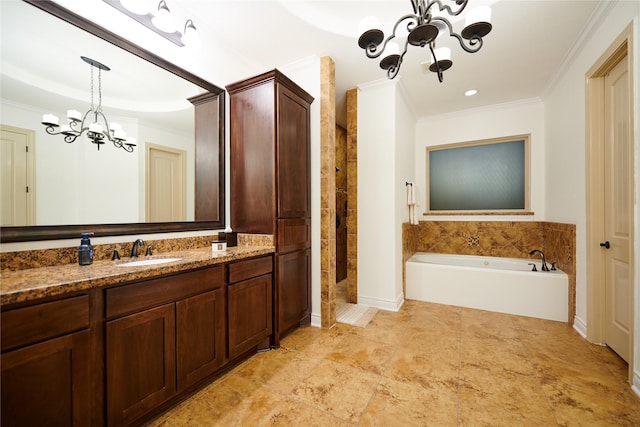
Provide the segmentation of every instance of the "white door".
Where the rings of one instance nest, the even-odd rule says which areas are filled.
[[[186,182],[185,159],[186,153],[183,151],[147,144],[147,181],[146,185],[147,203],[147,221],[154,222],[186,221]]]
[[[33,138],[33,131],[26,130],[4,126],[0,130],[0,193],[1,197],[0,216],[0,226],[23,226],[33,224],[32,217],[31,195],[35,190],[30,180],[30,163],[29,150],[30,142]]]
[[[629,338],[631,303],[630,282],[631,278],[630,259],[630,243],[633,220],[632,201],[633,181],[632,152],[629,117],[630,99],[627,61],[625,57],[609,73],[605,78],[605,216],[605,241],[600,244],[605,253],[605,291],[606,305],[605,314],[606,318],[605,333],[607,345],[628,362],[630,353]]]

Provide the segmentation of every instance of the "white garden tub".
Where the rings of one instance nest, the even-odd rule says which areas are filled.
[[[406,298],[410,299],[492,311],[533,317],[566,322],[568,318],[568,276],[562,271],[541,271],[541,261],[530,259],[506,258],[429,253],[417,252],[406,262]],[[533,272],[531,263],[535,263],[538,271]]]

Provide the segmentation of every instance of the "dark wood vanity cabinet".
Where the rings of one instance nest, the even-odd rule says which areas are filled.
[[[114,426],[127,425],[170,398],[176,393],[175,318],[175,304],[167,304],[107,322],[106,329],[107,411],[108,425]]]
[[[226,368],[238,363],[257,349],[270,344],[273,332],[273,282],[274,258],[272,253],[250,258],[123,284],[108,288],[98,288],[57,298],[3,306],[1,314],[1,406],[1,426],[117,426],[140,425],[214,378]]]
[[[229,281],[228,288],[229,344],[229,358],[234,359],[268,339],[273,331],[272,293],[273,281],[272,276],[273,264],[272,257],[264,257],[233,263],[228,266]]]
[[[226,359],[226,326],[224,265],[167,277],[149,280],[106,290],[105,300],[106,308],[106,392],[108,425],[129,425],[187,388],[212,374],[224,364]]]
[[[276,255],[276,275],[279,286],[279,311],[278,316],[280,328],[284,332],[296,327],[310,315],[310,290],[309,286],[303,286],[304,282],[309,283],[310,279],[311,262],[310,257],[310,249],[306,249]]]
[[[210,375],[222,367],[226,360],[226,338],[227,324],[225,290],[222,288],[176,302],[176,323],[177,385],[179,392],[189,387]]]
[[[1,425],[6,427],[17,426],[82,426],[91,425],[91,406],[96,397],[91,391],[92,380],[89,331],[89,295],[80,295],[32,306],[3,311],[1,317],[2,346],[1,365]]]
[[[310,229],[311,217],[310,174],[310,106],[314,98],[276,69],[258,76],[226,86],[230,96],[231,226],[236,232],[270,234],[275,238],[276,247],[274,281],[274,345],[278,347],[280,335],[303,323],[309,323],[311,310],[310,289]]]

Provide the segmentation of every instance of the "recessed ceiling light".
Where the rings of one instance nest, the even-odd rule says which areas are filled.
[[[465,92],[465,96],[472,96],[476,94],[477,92],[477,90],[473,89],[471,90],[469,90]]]

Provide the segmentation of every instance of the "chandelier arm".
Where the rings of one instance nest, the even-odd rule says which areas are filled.
[[[47,134],[54,135],[58,135],[63,134],[65,138],[63,138],[66,143],[73,143],[77,138],[80,134],[81,133],[72,133],[74,134],[65,133],[61,131],[55,131],[56,127],[51,125],[46,125],[45,130]]]
[[[111,132],[108,121],[106,117],[102,112],[103,111],[97,111],[96,113],[96,117],[101,117],[105,124],[105,129],[103,130],[103,134],[105,135],[108,140],[113,142],[113,140],[110,133]]]
[[[474,34],[468,41],[468,46],[463,37],[459,34],[454,32],[451,24],[449,20],[443,17],[434,17],[431,21],[438,21],[444,23],[448,29],[451,37],[453,37],[457,39],[462,49],[469,53],[474,53],[480,50],[483,44],[483,39],[479,36]]]
[[[447,12],[451,16],[456,16],[463,12],[466,7],[468,0],[456,0],[456,3],[461,7],[455,11],[452,10],[450,5],[446,4],[443,4],[441,0],[431,0],[427,8],[428,11],[434,4],[438,4],[439,9]]]
[[[69,125],[69,126],[73,132],[77,134],[78,136],[83,132],[81,122],[76,120],[70,120]],[[80,129],[75,128],[79,125],[80,125]]]
[[[433,48],[434,44],[433,42],[429,44],[429,48],[433,59],[434,59],[434,63],[436,66],[436,72],[440,83],[444,82],[443,81],[443,72],[440,66],[438,59],[435,55],[434,49]]]
[[[477,35],[473,35],[468,41],[468,46],[465,42],[465,39],[456,33],[450,33],[451,37],[455,37],[458,41],[462,49],[469,53],[474,53],[478,51],[482,48],[483,44],[483,38]]]
[[[75,140],[81,135],[79,134],[68,134],[64,136],[64,141],[69,144],[75,142]]]
[[[424,4],[424,0],[411,0],[412,7],[414,12],[414,14],[418,15],[422,13],[420,13],[420,8],[421,4]]]
[[[419,19],[418,15],[408,14],[399,19],[394,26],[392,34],[384,40],[382,44],[376,45],[370,44],[365,50],[367,57],[372,59],[377,58],[383,53],[388,43],[396,37],[396,33],[398,28],[404,21],[409,20],[407,24],[407,30],[410,32],[413,28],[419,24]]]
[[[391,66],[387,71],[387,75],[388,79],[392,79],[396,77],[400,69],[404,57],[407,52],[408,48],[408,40],[407,40],[404,45],[404,49],[401,55],[400,55],[396,64]]]
[[[80,126],[80,128],[79,132],[81,133],[87,130],[88,128],[88,126],[85,127],[85,122],[90,113],[94,113],[94,110],[92,105],[91,109],[84,113]]]

